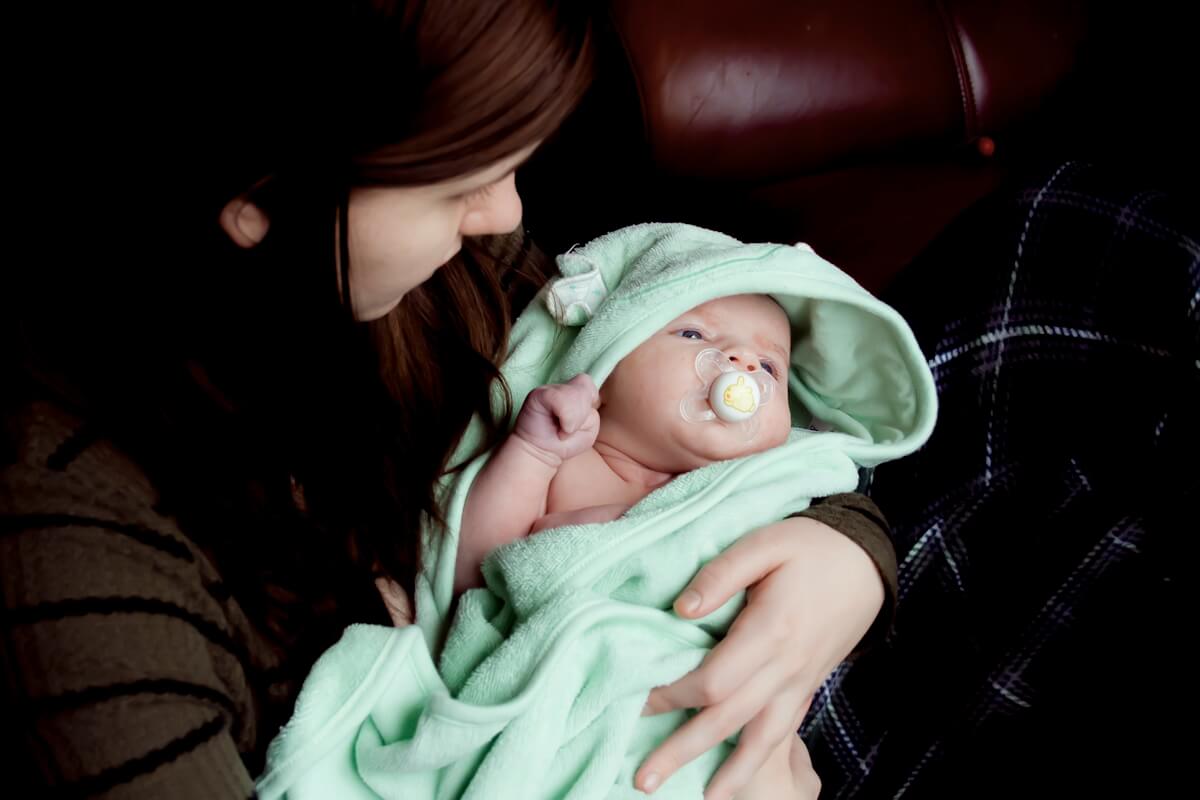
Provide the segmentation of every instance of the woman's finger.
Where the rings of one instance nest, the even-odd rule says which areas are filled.
[[[794,707],[799,698],[780,696],[777,701],[771,703],[744,727],[735,750],[724,762],[709,782],[704,795],[705,800],[726,800],[733,797],[748,784],[782,742],[796,733],[791,721],[795,718]]]
[[[785,561],[789,552],[780,542],[785,541],[771,525],[740,539],[702,568],[675,601],[674,606],[677,613],[688,618],[698,618],[714,611],[730,599],[733,595],[759,581]]]
[[[635,777],[635,785],[649,794],[683,766],[714,747],[739,730],[762,710],[776,690],[782,676],[774,674],[769,666],[760,680],[743,685],[740,690],[723,702],[705,708],[674,732],[646,758]]]
[[[704,708],[723,702],[749,681],[761,681],[764,667],[774,662],[779,662],[778,653],[781,646],[787,644],[786,633],[772,622],[772,616],[762,607],[751,602],[736,618],[725,638],[715,646],[699,667],[669,685],[655,688],[650,694],[643,715],[652,715],[683,708]],[[785,681],[791,676],[781,675],[781,681]]]

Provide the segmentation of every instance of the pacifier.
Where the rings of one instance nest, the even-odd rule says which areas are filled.
[[[741,427],[747,440],[753,438],[758,430],[758,412],[772,397],[775,382],[766,372],[747,372],[735,368],[728,357],[720,349],[708,348],[698,353],[695,362],[695,369],[702,386],[685,396],[680,403],[680,414],[688,422],[704,422],[716,420]]]

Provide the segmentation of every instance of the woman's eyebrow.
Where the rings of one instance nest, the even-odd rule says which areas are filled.
[[[456,191],[460,192],[469,191],[494,184],[504,179],[515,170],[510,170],[503,174],[495,177],[485,176],[475,176],[469,179],[465,179],[462,184],[457,187]]]
[[[512,174],[518,169],[524,165],[532,158],[535,153],[531,152],[524,156],[518,161],[510,166],[505,172],[497,177],[490,179],[487,183],[493,183],[502,180]]]
[[[533,152],[525,156],[518,162],[514,164],[501,174],[493,177],[491,176],[483,177],[478,174],[464,177],[461,184],[455,187],[454,191],[457,193],[466,192],[496,183],[506,178],[526,163],[532,158]]]

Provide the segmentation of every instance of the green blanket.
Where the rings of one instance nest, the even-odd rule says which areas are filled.
[[[794,429],[784,446],[679,475],[611,523],[556,527],[497,549],[483,563],[486,587],[465,592],[454,609],[452,590],[459,524],[470,483],[488,456],[469,462],[442,486],[448,530],[425,530],[416,597],[417,624],[404,630],[354,625],[319,661],[303,687],[293,718],[273,741],[258,789],[263,798],[626,798],[641,797],[631,780],[640,763],[691,711],[640,717],[648,692],[695,669],[735,617],[741,597],[698,622],[681,619],[670,610],[673,600],[699,568],[741,535],[805,508],[812,498],[855,489],[859,469],[911,453],[927,439],[935,419],[935,392],[930,372],[905,321],[843,273],[802,246],[743,244],[724,235],[686,225],[649,224],[618,230],[558,258],[563,278],[517,320],[504,373],[517,409],[533,388],[587,371],[600,385],[624,356],[678,315],[708,300],[739,293],[769,293],[786,309],[794,328],[789,390]],[[696,799],[734,743],[726,742],[677,772],[654,796]],[[473,425],[460,448],[460,460],[481,440]]]

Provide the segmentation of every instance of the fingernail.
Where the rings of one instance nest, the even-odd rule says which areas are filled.
[[[660,779],[658,774],[651,772],[642,780],[642,791],[649,793],[653,792],[659,785]]]
[[[689,589],[683,593],[679,599],[678,603],[680,610],[689,613],[696,611],[700,607],[701,601],[701,596],[694,590]]]

